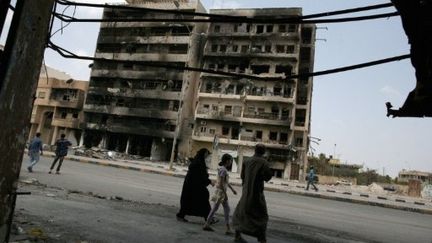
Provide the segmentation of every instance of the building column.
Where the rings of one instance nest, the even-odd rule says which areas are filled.
[[[291,170],[291,162],[286,162],[286,165],[284,170],[283,179],[288,180],[290,180]]]
[[[106,143],[107,137],[106,137],[107,135],[105,134],[101,136],[103,137],[102,138],[98,146],[100,148],[105,149],[106,147]]]
[[[131,136],[128,136],[126,147],[125,152],[125,154],[129,154],[129,150],[130,144]]]
[[[53,136],[52,136],[50,145],[55,145],[55,143],[57,139],[58,133],[58,128],[59,130],[58,126],[55,126],[54,129]]]
[[[84,143],[85,130],[82,130],[79,143],[79,147],[81,147],[85,144]]]
[[[239,146],[238,151],[238,160],[237,173],[240,174],[241,174],[241,172],[243,164],[243,150],[241,146]]]

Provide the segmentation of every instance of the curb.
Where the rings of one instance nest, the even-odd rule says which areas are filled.
[[[267,191],[278,192],[283,192],[298,195],[331,200],[374,206],[376,206],[400,210],[419,213],[432,215],[432,209],[410,208],[412,207],[406,206],[394,205],[377,202],[363,200],[357,199],[340,197],[306,192],[296,191],[287,189],[270,187],[263,188]],[[66,156],[65,159],[77,162],[111,167],[137,171],[181,178],[185,178],[185,175],[179,174],[172,171],[160,171],[152,169],[133,167],[135,166],[113,164],[108,162],[104,162],[87,159],[83,159],[71,158]],[[328,189],[325,191],[333,193],[336,195],[337,193],[345,195],[352,195],[352,192],[337,192],[334,190],[330,190]],[[377,199],[384,201],[391,201],[387,197],[377,196]],[[425,203],[416,201],[412,202],[415,205],[425,206]],[[395,199],[394,202],[405,203],[409,203],[402,199]],[[231,182],[232,185],[238,186],[242,186],[242,183],[238,182]],[[43,154],[42,157],[56,157],[52,154]],[[367,194],[360,194],[360,197],[369,198],[371,197]],[[304,186],[296,185],[296,188],[304,188]],[[282,183],[281,186],[289,186],[285,183]],[[271,185],[276,185],[272,183]]]

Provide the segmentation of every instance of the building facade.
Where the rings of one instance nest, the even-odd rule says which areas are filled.
[[[172,153],[173,141],[178,138],[175,153],[185,157],[190,151],[190,139],[192,132],[195,97],[199,77],[198,73],[160,67],[154,67],[149,65],[167,65],[179,67],[199,67],[202,47],[205,43],[203,37],[208,25],[189,22],[109,22],[101,24],[95,56],[97,58],[102,58],[135,61],[133,62],[111,62],[95,61],[92,68],[89,91],[87,99],[84,107],[86,119],[85,132],[85,146],[97,146],[107,149],[147,157],[153,160],[169,160]],[[162,0],[127,0],[128,5],[138,7],[178,10],[186,12],[206,12],[199,1],[189,0],[166,1]],[[126,10],[105,9],[103,18],[125,18],[134,17],[138,18],[189,19],[194,19],[195,16]]]
[[[86,93],[88,89],[88,81],[83,81],[73,80],[69,75],[48,67],[42,68],[39,79],[31,117],[31,127],[29,139],[33,138],[37,132],[41,132],[41,138],[44,144],[54,145],[56,140],[63,134],[71,141],[73,145],[78,145],[82,137],[80,126],[84,121],[84,115],[82,110]]]
[[[411,170],[403,170],[399,172],[398,179],[399,182],[409,182],[409,180],[418,180],[428,184],[432,184],[432,173],[419,171]]]
[[[309,141],[312,90],[313,78],[286,79],[282,81],[258,80],[203,73],[200,78],[199,90],[197,94],[198,102],[195,112],[195,121],[192,152],[204,147],[212,149],[214,156],[212,166],[217,166],[217,159],[223,153],[229,153],[235,156],[239,170],[244,159],[253,155],[255,145],[262,142],[267,148],[267,156],[275,176],[288,179],[302,179],[307,168],[307,152]],[[314,59],[315,25],[283,24],[212,23],[209,27],[208,36],[204,52],[204,68],[220,71],[252,75],[265,78],[284,77],[294,74],[313,72]],[[278,9],[247,9],[211,10],[211,13],[235,16],[263,17],[270,20],[280,18],[302,16],[301,8],[280,8]]]

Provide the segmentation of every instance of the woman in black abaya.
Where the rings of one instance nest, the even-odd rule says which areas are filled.
[[[187,222],[185,218],[186,215],[203,217],[205,221],[211,209],[209,201],[209,192],[207,188],[209,184],[213,184],[209,178],[206,163],[206,158],[210,155],[210,151],[208,149],[202,148],[197,153],[189,165],[188,170],[184,182],[180,202],[180,210],[177,214],[177,220]]]

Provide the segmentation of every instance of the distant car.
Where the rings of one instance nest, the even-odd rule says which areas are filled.
[[[338,180],[336,181],[336,185],[340,185],[351,186],[352,184],[350,181],[346,180],[345,180],[341,179],[343,180]]]

